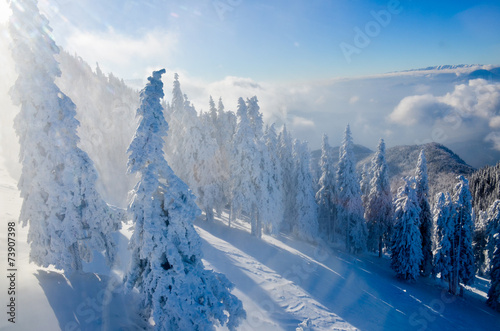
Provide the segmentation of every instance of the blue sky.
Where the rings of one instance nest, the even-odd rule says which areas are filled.
[[[297,138],[309,141],[312,150],[320,147],[322,133],[328,133],[332,146],[340,143],[345,126],[350,123],[356,143],[375,149],[379,138],[385,138],[388,146],[436,141],[458,151],[461,146],[474,146],[460,153],[470,163],[478,159],[477,154],[494,156],[488,163],[496,163],[500,156],[500,82],[469,83],[466,71],[400,73],[396,75],[381,75],[385,73],[446,64],[487,64],[500,65],[500,1],[463,1],[287,0],[266,1],[262,0],[155,0],[141,1],[119,0],[39,0],[39,6],[50,20],[55,41],[71,53],[79,55],[93,67],[97,61],[104,73],[111,73],[139,89],[153,69],[166,68],[165,83],[170,87],[174,72],[178,72],[183,90],[199,111],[207,108],[209,96],[222,97],[227,109],[235,110],[238,97],[258,96],[266,123],[287,124]],[[0,23],[6,20],[5,0],[0,0]],[[344,55],[341,45],[357,49],[352,54]],[[0,60],[9,62],[6,46]],[[0,81],[6,92],[12,83]],[[0,93],[0,99],[8,98],[6,93]]]
[[[64,47],[81,55],[91,63],[97,61],[103,67],[125,78],[137,78],[144,73],[137,67],[162,66],[184,70],[191,76],[210,81],[221,79],[227,76],[247,77],[260,81],[306,81],[338,77],[368,75],[443,64],[499,64],[500,49],[500,3],[496,1],[428,1],[320,0],[278,0],[274,1],[254,0],[182,0],[170,1],[158,0],[142,1],[120,0],[40,0],[40,4],[51,20],[56,40]],[[122,48],[122,65],[112,64],[113,57],[105,53],[114,47],[113,41],[144,41],[149,35],[151,40],[158,39],[159,43],[148,43],[142,54],[127,62],[127,50]],[[340,46],[343,43],[355,46],[356,31],[366,32],[370,32],[369,44],[351,55],[349,64]],[[109,46],[89,50],[92,38],[104,38]],[[390,13],[390,21],[384,16],[384,25],[378,24],[372,13]],[[78,41],[85,35],[87,42]]]

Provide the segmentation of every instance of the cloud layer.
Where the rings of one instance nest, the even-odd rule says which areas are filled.
[[[440,96],[428,94],[408,96],[403,98],[388,117],[390,122],[406,126],[423,126],[432,127],[434,131],[440,130],[452,139],[456,140],[460,138],[465,141],[472,136],[480,136],[487,142],[492,142],[495,149],[500,151],[500,83],[488,81],[481,79],[475,79],[463,84],[454,85],[453,91]]]

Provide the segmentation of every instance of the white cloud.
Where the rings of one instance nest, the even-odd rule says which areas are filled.
[[[352,96],[349,100],[349,104],[354,104],[359,101],[359,96]]]
[[[439,102],[437,98],[430,94],[425,94],[423,95],[419,95],[404,97],[389,116],[389,121],[407,126],[412,126],[419,123],[436,120],[435,119],[444,117],[443,111],[447,107]]]
[[[293,116],[292,121],[292,126],[297,129],[314,129],[315,125],[314,121],[313,120],[298,116]]]
[[[419,124],[431,124],[438,120],[445,119],[450,116],[454,117],[459,116],[463,120],[474,118],[479,118],[489,121],[489,125],[493,128],[500,127],[500,118],[496,117],[500,114],[500,84],[488,82],[482,79],[471,80],[468,84],[456,85],[453,91],[442,96],[436,96],[429,94],[409,96],[402,99],[389,116],[391,122],[409,126]]]
[[[135,38],[120,34],[111,29],[105,32],[95,33],[76,31],[71,34],[65,42],[67,50],[71,53],[76,53],[91,64],[99,63],[104,72],[112,72],[116,75],[126,78],[143,78],[145,68],[152,66],[164,66],[175,50],[178,39],[175,33],[163,31],[151,31],[139,38]]]
[[[491,132],[485,137],[485,141],[487,142],[491,142],[493,144],[493,148],[498,151],[500,151],[500,132]]]

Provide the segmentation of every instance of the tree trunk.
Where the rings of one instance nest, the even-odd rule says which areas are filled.
[[[73,264],[74,272],[79,272],[83,270],[82,262],[81,259],[78,247],[78,243],[76,242],[69,247],[69,250],[71,254],[73,257]]]
[[[379,237],[379,258],[383,257],[382,256],[383,240],[383,238],[381,234]]]

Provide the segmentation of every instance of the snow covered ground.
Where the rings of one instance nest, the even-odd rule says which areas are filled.
[[[368,254],[358,258],[322,244],[312,245],[284,236],[276,238],[264,235],[262,241],[251,236],[249,226],[244,221],[236,221],[231,229],[227,227],[227,214],[212,224],[200,221],[194,225],[202,238],[206,265],[226,274],[236,287],[234,293],[242,300],[247,313],[247,320],[240,326],[240,330],[295,330],[300,324],[317,330],[495,330],[500,324],[500,315],[487,307],[484,302],[488,286],[488,280],[477,279],[476,286],[466,289],[464,297],[450,297],[439,283],[430,279],[419,279],[415,284],[398,281],[389,267],[389,261]],[[123,296],[119,280],[127,263],[128,253],[126,249],[130,234],[128,225],[117,236],[120,246],[122,265],[112,272],[106,272],[100,259],[87,266],[89,273],[68,279],[57,270],[39,268],[28,261],[27,228],[16,225],[16,237],[15,324],[9,323],[8,305],[11,296],[7,294],[10,283],[7,262],[7,223],[17,220],[21,204],[15,180],[11,178],[0,159],[0,216],[2,228],[0,232],[0,266],[2,273],[0,284],[0,303],[3,308],[0,320],[0,330],[136,330],[144,327],[134,312],[134,296]]]

